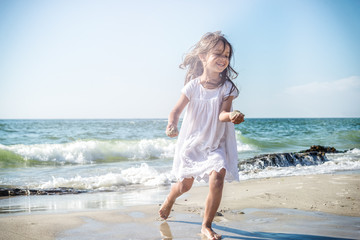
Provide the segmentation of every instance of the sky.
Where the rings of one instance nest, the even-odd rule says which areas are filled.
[[[231,64],[239,74],[234,81],[240,90],[240,95],[233,103],[233,107],[241,111],[249,118],[279,118],[360,117],[360,0],[196,0],[135,0],[129,1],[113,0],[0,0],[0,119],[117,118],[166,118],[178,99],[184,83],[185,71],[179,68],[185,54],[206,32],[222,31],[233,46],[235,54]]]

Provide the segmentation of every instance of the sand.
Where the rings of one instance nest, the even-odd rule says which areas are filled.
[[[223,199],[214,223],[214,229],[223,235],[223,239],[329,239],[360,239],[360,174],[330,174],[328,175],[313,175],[249,180],[237,183],[229,183],[225,184]],[[207,186],[197,186],[177,200],[169,219],[165,221],[158,220],[157,212],[160,204],[155,204],[127,207],[120,206],[114,210],[82,211],[63,213],[53,213],[43,212],[20,215],[8,214],[0,216],[0,239],[125,239],[203,239],[199,233],[201,226],[201,217],[205,200],[208,190]]]

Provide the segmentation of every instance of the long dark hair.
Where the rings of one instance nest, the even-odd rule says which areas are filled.
[[[212,50],[220,41],[224,44],[224,52],[226,44],[230,47],[229,60],[229,64],[226,69],[222,72],[220,74],[221,81],[220,86],[224,85],[226,81],[229,81],[232,85],[231,89],[228,96],[234,91],[240,92],[235,85],[232,80],[236,78],[238,74],[230,65],[230,61],[233,55],[233,49],[231,44],[227,40],[221,32],[222,31],[217,31],[212,33],[210,32],[203,35],[199,42],[194,45],[186,55],[182,63],[179,67],[182,69],[187,69],[187,73],[186,73],[184,85],[190,81],[202,75],[204,70],[202,62],[199,57],[200,54],[206,54]]]

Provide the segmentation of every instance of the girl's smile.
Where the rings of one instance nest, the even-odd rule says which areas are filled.
[[[206,56],[203,57],[203,61],[204,67],[207,71],[219,73],[223,72],[228,66],[229,64],[230,47],[229,45],[225,45],[223,41],[219,41],[215,46],[213,51],[209,52]]]

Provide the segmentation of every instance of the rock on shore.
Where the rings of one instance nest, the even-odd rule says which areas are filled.
[[[238,165],[240,171],[251,169],[263,169],[270,166],[279,167],[284,167],[300,165],[304,166],[313,165],[319,165],[329,160],[326,156],[326,153],[340,153],[343,151],[339,151],[332,147],[326,147],[318,145],[313,145],[309,149],[302,151],[294,153],[281,153],[267,154],[259,155],[241,162]]]

